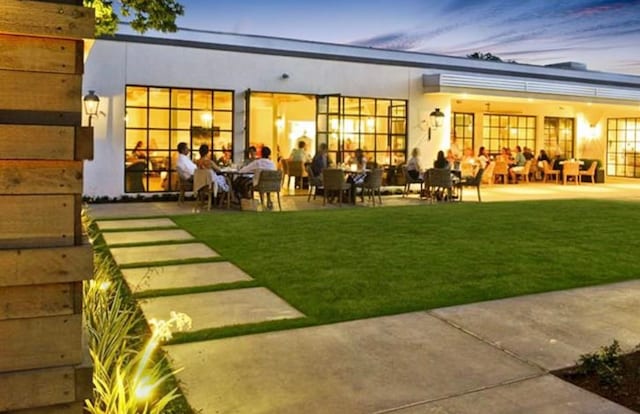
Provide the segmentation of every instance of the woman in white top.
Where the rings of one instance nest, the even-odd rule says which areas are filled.
[[[421,178],[421,173],[422,169],[420,165],[419,154],[419,150],[416,146],[411,153],[411,157],[407,163],[406,167],[408,175],[413,179],[417,179]]]

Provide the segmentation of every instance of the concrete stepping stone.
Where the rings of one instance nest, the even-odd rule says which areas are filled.
[[[321,326],[174,345],[164,347],[174,367],[184,368],[177,375],[178,381],[188,390],[187,399],[195,411],[205,413],[374,413],[450,396],[544,374],[542,370],[523,362],[496,348],[424,312],[367,319]]]
[[[150,242],[169,241],[174,241],[193,240],[194,238],[191,234],[181,229],[171,229],[167,230],[151,230],[139,231],[111,232],[103,233],[103,237],[108,245],[123,244],[130,244]]]
[[[127,229],[147,228],[154,227],[177,227],[176,223],[167,218],[155,218],[151,219],[134,219],[112,220],[100,220],[96,222],[100,230]]]
[[[219,254],[204,244],[200,243],[184,243],[180,244],[172,244],[148,246],[124,247],[111,248],[110,251],[114,259],[118,265],[123,265],[137,263],[151,264],[164,261],[177,260],[184,260],[200,258],[214,258],[219,256]]]
[[[304,315],[292,307],[279,297],[265,288],[249,288],[223,291],[181,295],[142,299],[138,302],[146,318],[168,319],[170,311],[184,312],[192,318],[192,331],[233,325],[255,323],[276,320],[304,317]]]
[[[608,414],[630,414],[634,412],[595,394],[586,391],[551,375],[537,377],[476,392],[432,402],[394,411],[398,414],[466,414],[488,413],[505,414],[545,414],[552,413],[575,414],[591,413]]]
[[[210,263],[201,263],[151,267],[124,269],[122,271],[123,276],[133,293],[149,290],[171,289],[189,287],[204,286],[243,281],[249,281],[253,279],[238,267],[229,262],[214,262]]]

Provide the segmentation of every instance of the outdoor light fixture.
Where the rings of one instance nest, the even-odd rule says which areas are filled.
[[[434,108],[436,109],[429,114],[428,137],[429,142],[431,138],[432,129],[436,129],[442,127],[445,115],[439,108]],[[423,123],[427,123],[424,120]]]
[[[99,104],[101,99],[96,95],[94,90],[89,90],[88,94],[84,96],[83,100],[85,112],[89,116],[88,123],[89,126],[92,126],[92,118],[98,115]]]

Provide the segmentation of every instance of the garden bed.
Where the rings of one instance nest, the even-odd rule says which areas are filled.
[[[612,384],[605,380],[596,372],[592,372],[584,373],[578,366],[564,369],[552,373],[560,378],[573,384],[617,403],[637,412],[640,412],[640,350],[619,357],[620,365],[620,369],[618,373],[619,380],[617,384]]]

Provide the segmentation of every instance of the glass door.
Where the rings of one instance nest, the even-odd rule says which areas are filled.
[[[334,161],[336,165],[344,162],[344,144],[342,127],[343,123],[342,103],[341,94],[334,94],[330,95],[318,95],[316,98],[316,146],[323,143],[327,144],[329,152],[329,158]]]

